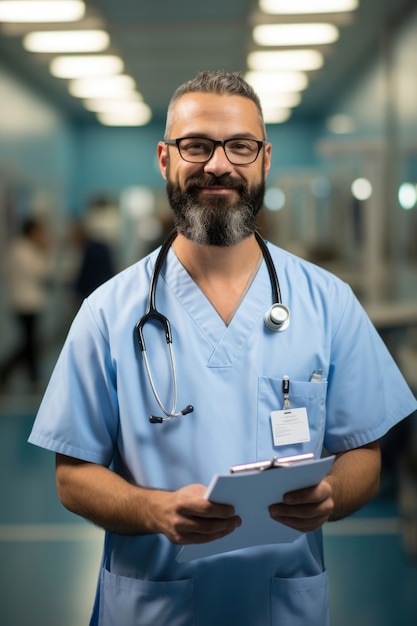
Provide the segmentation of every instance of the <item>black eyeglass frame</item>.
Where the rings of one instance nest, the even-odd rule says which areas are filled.
[[[165,140],[162,142],[166,145],[176,146],[178,150],[180,157],[186,162],[197,164],[203,164],[208,162],[212,157],[218,145],[223,148],[227,160],[233,165],[249,165],[255,162],[257,159],[261,150],[268,142],[264,140],[257,140],[250,137],[235,137],[224,140],[214,140],[207,137],[192,136],[190,137],[185,137],[169,140]],[[183,157],[180,147],[180,142],[186,139],[200,139],[212,142],[212,149],[208,157],[201,161],[191,161]],[[227,154],[226,149],[226,145],[228,142],[239,141],[239,140],[246,141],[250,140],[257,144],[258,148],[256,155],[251,161],[243,163],[236,163],[231,160]]]

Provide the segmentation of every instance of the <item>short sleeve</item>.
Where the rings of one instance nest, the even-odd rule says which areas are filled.
[[[87,300],[84,302],[71,327],[54,369],[29,438],[29,442],[55,452],[108,466],[111,462],[118,429],[118,409],[114,370],[112,366],[108,342],[93,316]]]
[[[327,424],[324,446],[331,452],[337,452],[361,446],[379,439],[398,422],[416,410],[416,401],[403,376],[384,343],[362,307],[357,300],[350,288],[346,286],[347,294],[345,306],[339,323],[333,337],[328,385]]]

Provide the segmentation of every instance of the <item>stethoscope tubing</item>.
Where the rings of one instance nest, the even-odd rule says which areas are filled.
[[[167,317],[158,311],[156,307],[156,289],[158,280],[163,264],[171,246],[177,235],[175,228],[162,245],[155,262],[151,277],[149,291],[147,307],[145,313],[136,324],[136,332],[139,346],[143,356],[145,367],[151,388],[158,405],[165,417],[151,415],[149,419],[151,423],[162,423],[174,417],[179,417],[193,411],[193,406],[187,405],[182,411],[176,412],[177,396],[177,383],[176,372],[172,347],[172,335],[170,323]],[[143,331],[145,325],[149,320],[154,320],[161,324],[164,330],[166,343],[168,344],[170,364],[173,384],[173,401],[171,411],[165,408],[156,389],[146,352],[146,346]],[[280,286],[276,270],[271,255],[265,242],[256,230],[255,236],[267,266],[271,285],[273,305],[265,315],[265,324],[270,330],[279,332],[286,329],[289,323],[289,309],[282,304]],[[278,310],[278,316],[274,311]]]
[[[269,251],[267,246],[264,240],[259,233],[255,230],[255,236],[258,243],[261,249],[264,259],[266,263],[270,279],[271,284],[272,296],[272,302],[275,303],[282,304],[281,294],[279,282],[276,270]]]

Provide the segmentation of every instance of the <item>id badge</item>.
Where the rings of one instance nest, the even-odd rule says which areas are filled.
[[[274,446],[281,446],[309,442],[310,438],[307,410],[305,407],[298,408],[279,410],[271,412],[271,422]]]

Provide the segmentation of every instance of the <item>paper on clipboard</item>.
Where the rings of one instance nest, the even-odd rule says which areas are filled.
[[[290,491],[305,488],[319,483],[327,473],[335,457],[330,456],[325,458],[295,463],[287,466],[260,471],[253,471],[215,475],[208,488],[205,497],[212,501],[234,505],[236,514],[242,518],[242,524],[226,537],[204,544],[183,545],[176,558],[179,563],[252,546],[292,542],[302,533],[277,522],[270,517],[268,510],[270,504],[281,502],[284,494]]]

